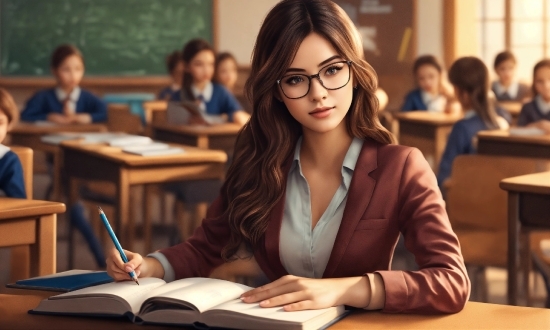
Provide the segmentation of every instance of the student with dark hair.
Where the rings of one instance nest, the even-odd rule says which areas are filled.
[[[515,74],[517,62],[515,56],[509,51],[503,51],[496,56],[494,62],[494,69],[499,79],[493,82],[491,88],[494,93],[497,100],[500,101],[514,101],[521,102],[530,96],[530,90],[528,85],[521,83],[515,79]]]
[[[438,174],[438,184],[442,187],[443,183],[450,175],[453,162],[458,155],[476,153],[476,148],[475,137],[479,131],[486,130],[507,129],[509,125],[505,118],[498,115],[495,106],[489,97],[489,75],[488,70],[484,63],[479,59],[475,57],[463,57],[454,62],[449,71],[449,79],[454,88],[456,97],[460,103],[464,113],[464,118],[454,124],[448,139],[446,147],[440,163]]]
[[[177,97],[181,91],[181,86],[183,78],[184,66],[182,57],[182,53],[179,51],[175,51],[166,57],[166,62],[167,70],[170,75],[172,81],[170,86],[166,87],[159,92],[158,97],[159,100],[170,100]]]
[[[408,93],[402,106],[401,111],[409,111],[422,110],[432,112],[448,112],[451,110],[446,110],[450,103],[450,93],[445,89],[443,70],[441,66],[435,57],[431,55],[425,55],[417,58],[414,63],[413,68],[414,76],[418,87],[412,91]]]
[[[52,74],[56,77],[57,87],[37,92],[27,103],[21,115],[21,119],[28,122],[43,121],[50,121],[59,124],[71,124],[78,123],[83,124],[95,122],[105,122],[107,119],[107,106],[103,101],[89,92],[79,87],[84,74],[84,59],[80,51],[73,45],[66,44],[58,47],[53,52],[50,65]]]
[[[532,91],[535,96],[532,101],[525,104],[523,106],[518,119],[518,126],[524,126],[535,127],[543,130],[550,134],[550,59],[545,59],[538,62],[533,69],[533,80]]]
[[[158,277],[169,281],[182,278],[208,276],[214,268],[232,260],[254,256],[264,273],[272,282],[243,294],[241,298],[244,303],[259,303],[260,308],[280,306],[286,311],[323,308],[342,305],[400,313],[451,313],[460,311],[468,299],[470,286],[457,238],[452,231],[434,173],[419,150],[393,144],[394,138],[378,121],[377,78],[375,71],[363,58],[363,49],[352,21],[340,7],[328,0],[283,0],[275,5],[263,21],[254,49],[250,74],[245,89],[254,106],[250,120],[242,129],[237,139],[234,158],[219,196],[211,206],[201,225],[187,241],[144,257],[134,252],[125,252],[130,262],[124,263],[115,249],[108,256],[108,273],[117,281],[130,280],[127,272],[133,270],[141,277]],[[392,255],[400,232],[404,234],[406,247],[414,253],[419,266],[417,271],[390,270]]]
[[[235,98],[226,88],[219,84],[212,81],[214,75],[215,61],[215,52],[208,42],[202,39],[193,39],[184,46],[182,53],[182,58],[184,62],[184,71],[182,87],[182,92],[170,99],[173,101],[192,101],[197,103],[200,109],[210,115],[228,115],[228,121],[243,125],[248,121],[249,117]]]
[[[1,144],[10,128],[18,121],[19,113],[15,103],[11,95],[4,89],[0,87],[0,192],[7,197],[18,198],[26,198],[26,194],[22,166],[18,157],[10,148]]]
[[[232,93],[234,93],[234,87],[238,78],[238,66],[237,62],[235,58],[231,53],[227,52],[222,52],[217,55],[216,60],[216,66],[215,70],[214,81],[224,86],[228,90]]]

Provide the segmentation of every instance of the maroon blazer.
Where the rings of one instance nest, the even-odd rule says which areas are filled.
[[[419,150],[409,147],[393,145],[384,145],[367,139],[364,143],[354,171],[341,224],[323,277],[330,278],[360,276],[367,273],[379,273],[385,285],[385,312],[426,313],[450,313],[460,311],[468,299],[470,291],[470,285],[457,237],[452,230],[434,173]],[[201,225],[190,239],[183,243],[160,251],[164,254],[174,269],[176,278],[208,276],[214,268],[224,263],[220,255],[230,236],[226,218],[222,216],[223,210],[223,196],[220,196],[211,206]],[[280,232],[285,200],[283,197],[274,209],[261,247],[255,253],[255,259],[271,281],[288,274],[280,261],[279,250]],[[405,245],[414,255],[420,271],[390,271],[391,261],[400,231],[404,235]]]

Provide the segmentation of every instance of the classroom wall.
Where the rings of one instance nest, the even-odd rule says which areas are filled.
[[[437,0],[422,0],[417,2],[416,20],[417,22],[417,43],[416,47],[418,55],[431,54],[442,60],[444,47],[443,46],[443,1]]]

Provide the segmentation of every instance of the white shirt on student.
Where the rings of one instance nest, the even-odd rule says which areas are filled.
[[[214,90],[212,82],[208,82],[205,87],[202,91],[200,91],[193,85],[191,86],[191,90],[196,99],[197,98],[202,97],[202,100],[200,106],[199,105],[200,110],[206,113],[206,106],[205,102],[209,102],[211,99],[213,94],[213,90]]]
[[[506,92],[511,99],[515,99],[517,96],[519,89],[519,82],[517,81],[513,82],[506,88],[499,82],[501,81],[495,81],[494,85],[496,92],[497,96],[501,96]]]
[[[73,114],[76,113],[76,105],[80,96],[81,91],[80,87],[77,86],[77,87],[73,89],[69,95],[68,107],[69,109]],[[55,89],[56,96],[58,100],[62,103],[64,102],[67,97],[67,93],[59,87]]]
[[[546,102],[540,94],[535,97],[535,101],[537,106],[541,112],[545,115],[549,113],[550,113],[550,103]]]
[[[427,107],[427,111],[430,112],[442,112],[445,110],[446,102],[446,98],[442,95],[434,95],[426,92],[422,90],[421,92],[421,96],[424,103]]]

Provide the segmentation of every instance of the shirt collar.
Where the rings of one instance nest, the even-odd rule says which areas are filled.
[[[508,88],[504,88],[500,82],[501,81],[496,81],[495,84],[495,89],[498,95],[499,96],[505,94],[503,93],[507,93],[511,98],[515,98],[517,96],[519,88],[519,82],[517,81],[512,82]]]
[[[6,153],[10,151],[10,148],[1,144],[0,145],[0,159],[4,157]]]
[[[197,97],[200,95],[202,95],[203,99],[205,102],[209,102],[211,100],[213,93],[213,84],[210,80],[210,82],[208,82],[203,91],[199,91],[193,84],[191,87],[191,89],[195,97]]]
[[[464,114],[464,119],[469,119],[475,116],[476,114],[476,112],[472,109],[465,111]]]
[[[546,102],[542,97],[540,94],[536,96],[535,99],[536,104],[539,109],[543,114],[547,114],[550,113],[550,103]]]
[[[69,99],[74,102],[77,102],[80,96],[81,91],[80,87],[76,86],[71,92],[69,96]],[[67,93],[63,90],[60,88],[58,86],[55,90],[56,96],[59,101],[63,102],[67,97]]]

